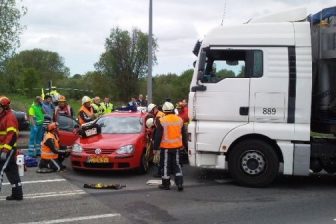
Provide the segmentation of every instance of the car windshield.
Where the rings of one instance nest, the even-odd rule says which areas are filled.
[[[141,118],[137,117],[103,117],[96,122],[102,126],[102,134],[128,134],[137,133],[141,132],[142,126],[141,122]]]

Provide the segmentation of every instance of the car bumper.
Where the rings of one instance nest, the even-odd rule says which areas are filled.
[[[137,159],[135,155],[118,155],[114,154],[102,155],[98,156],[101,158],[108,159],[108,162],[89,162],[89,158],[93,157],[97,157],[95,155],[91,154],[87,154],[83,153],[79,154],[75,153],[72,153],[70,158],[72,167],[75,169],[88,170],[126,170],[138,168],[140,165],[139,160],[141,159]]]

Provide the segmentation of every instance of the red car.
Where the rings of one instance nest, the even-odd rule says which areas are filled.
[[[75,169],[88,170],[116,170],[137,169],[143,173],[147,172],[150,154],[149,149],[147,151],[147,145],[148,141],[145,124],[145,118],[147,114],[142,112],[116,112],[100,117],[97,123],[101,128],[101,134],[85,138],[78,138],[75,143],[70,157],[72,166]]]

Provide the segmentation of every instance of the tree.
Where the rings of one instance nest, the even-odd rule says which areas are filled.
[[[3,79],[5,83],[9,83],[6,90],[14,92],[18,89],[33,88],[38,88],[47,87],[48,80],[52,80],[55,85],[63,85],[62,80],[69,76],[69,69],[64,64],[63,59],[58,53],[54,52],[47,51],[39,49],[29,50],[23,51],[15,55],[11,58],[7,60],[4,66]],[[24,74],[33,74],[33,77],[30,78],[35,80],[28,82],[29,76]]]
[[[20,46],[19,36],[24,28],[20,24],[20,18],[26,14],[26,8],[23,6],[17,8],[16,0],[0,0],[0,69],[2,64],[6,59],[12,55],[16,48]]]
[[[188,99],[190,84],[192,77],[193,73],[193,69],[188,69],[183,72],[179,75],[171,73],[154,76],[153,81],[153,99],[156,104],[162,104],[168,97],[175,103],[184,99]],[[145,88],[146,80],[143,80],[141,84],[141,90],[143,91]]]
[[[148,69],[148,51],[147,49],[148,35],[137,29],[133,29],[131,33],[125,30],[122,30],[117,27],[111,30],[110,36],[106,39],[105,46],[105,52],[101,54],[99,61],[95,65],[96,70],[108,76],[114,85],[118,87],[117,99],[126,101],[132,96],[137,95],[139,88],[138,84],[140,78],[145,77]],[[157,48],[156,39],[153,42],[153,61],[156,62],[155,52]]]

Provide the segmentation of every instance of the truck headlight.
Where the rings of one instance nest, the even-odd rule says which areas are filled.
[[[132,154],[134,151],[134,146],[132,145],[127,145],[120,147],[117,151],[116,149],[116,153],[119,154]]]
[[[79,144],[74,144],[72,150],[72,152],[79,153],[81,153],[83,150],[82,146]]]

